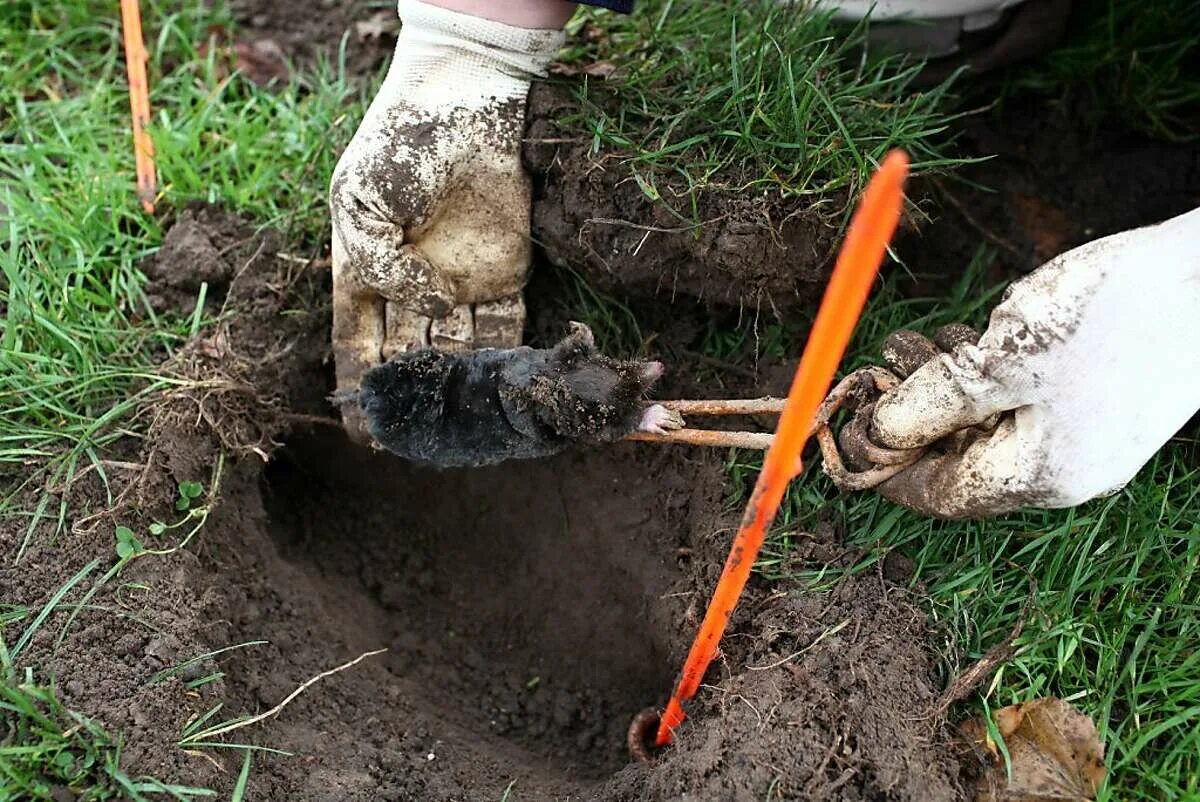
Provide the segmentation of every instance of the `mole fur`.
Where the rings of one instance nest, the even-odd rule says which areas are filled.
[[[614,360],[596,351],[591,331],[584,324],[572,323],[570,333],[550,350],[525,347],[454,352],[425,349],[410,352],[369,371],[361,382],[357,400],[367,419],[370,433],[384,449],[413,462],[438,468],[487,466],[508,460],[551,456],[578,442],[602,443],[618,441],[638,428],[643,413],[645,393],[663,372],[662,363]]]

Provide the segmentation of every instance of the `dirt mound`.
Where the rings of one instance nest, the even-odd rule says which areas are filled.
[[[281,54],[285,60],[300,69],[311,67],[320,57],[336,65],[341,47],[345,43],[346,69],[349,76],[369,79],[381,69],[395,45],[395,3],[381,5],[364,0],[322,0],[318,3],[269,0],[230,0],[229,6],[238,30],[239,40],[255,44],[255,50]]]
[[[82,516],[109,505],[95,473],[82,479],[65,499],[73,526],[56,542],[40,527],[24,562],[0,568],[5,603],[41,604],[83,564],[96,557],[112,562],[112,525],[129,525],[156,548],[180,541],[178,536],[144,534],[150,520],[171,520],[176,483],[201,480],[209,489],[219,451],[231,454],[203,530],[176,555],[138,560],[92,598],[59,649],[53,642],[68,612],[53,614],[22,659],[54,675],[65,701],[127,737],[123,760],[131,772],[227,788],[235,766],[226,751],[181,750],[182,730],[220,703],[218,718],[268,710],[304,681],[371,649],[389,650],[315,685],[271,721],[237,732],[230,740],[289,749],[295,756],[256,755],[249,793],[266,799],[501,799],[557,800],[756,799],[952,799],[957,767],[945,735],[921,718],[937,698],[923,616],[900,589],[875,576],[852,578],[830,594],[755,588],[735,618],[724,654],[675,746],[654,766],[629,765],[624,735],[634,711],[664,699],[720,567],[730,530],[719,460],[710,455],[628,444],[466,472],[422,470],[348,442],[338,427],[313,416],[332,383],[323,362],[328,321],[323,305],[326,276],[274,258],[273,240],[214,210],[193,209],[153,268],[161,284],[174,274],[169,260],[210,260],[235,237],[225,301],[227,323],[168,362],[195,383],[147,412],[173,423],[153,429],[137,460],[145,469],[113,479],[118,512],[87,521]],[[224,381],[241,385],[245,405],[216,405],[206,394]],[[20,518],[2,523],[0,546],[14,550],[23,532]],[[232,649],[170,673],[188,658],[260,639],[268,642]],[[256,433],[240,455],[229,431]],[[229,272],[208,263],[197,268],[219,278]],[[235,423],[238,415],[263,416],[253,425]],[[191,408],[190,419],[163,412]]]
[[[691,712],[697,723],[684,727],[676,744],[662,755],[652,771],[628,772],[629,787],[616,798],[745,800],[778,799],[845,800],[952,800],[958,798],[957,764],[944,762],[950,744],[929,715],[937,690],[931,682],[927,624],[906,593],[880,576],[859,575],[846,580],[828,593],[761,596],[752,600],[756,607],[729,649],[738,656],[727,665],[725,675]]]
[[[563,88],[538,83],[530,96],[524,159],[535,181],[532,233],[550,261],[577,269],[592,286],[604,289],[618,288],[626,295],[670,299],[683,295],[713,304],[776,312],[808,304],[819,295],[831,266],[838,223],[795,201],[785,201],[775,195],[713,190],[702,195],[693,214],[699,225],[673,214],[662,201],[652,201],[617,154],[591,154],[590,142],[562,130],[556,121],[578,108]],[[681,204],[687,197],[686,187],[677,187]],[[672,188],[665,184],[658,189],[667,195]]]

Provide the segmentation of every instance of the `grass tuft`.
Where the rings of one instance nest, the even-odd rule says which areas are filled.
[[[1114,120],[1142,133],[1169,140],[1193,141],[1200,137],[1200,4],[1185,0],[1076,0],[1064,42],[1046,56],[1013,70],[999,82],[1005,94],[1033,91],[1061,97],[1066,103],[1077,97],[1088,101],[1082,108],[1093,116],[1092,125],[1099,126]],[[996,81],[982,84],[980,91],[995,92]],[[1081,105],[1072,103],[1072,111]]]
[[[157,151],[161,217],[146,216],[134,200],[134,177],[119,23],[110,3],[78,0],[52,6],[18,3],[4,8],[6,23],[0,30],[0,208],[5,210],[0,226],[5,246],[0,252],[0,497],[12,501],[15,491],[39,481],[61,486],[89,463],[105,476],[96,453],[125,433],[122,426],[139,404],[168,383],[151,366],[196,332],[196,319],[163,319],[148,304],[138,263],[161,244],[164,223],[188,200],[226,204],[254,221],[288,230],[292,243],[314,244],[325,228],[325,189],[338,143],[348,141],[360,108],[340,66],[324,64],[278,91],[264,90],[224,69],[210,31],[231,25],[227,13],[197,4],[180,11],[174,3],[148,2],[142,5],[148,39],[153,135]],[[42,515],[65,517],[65,500],[54,507],[44,495],[29,525],[30,533]],[[214,45],[203,58],[198,48],[206,42]]]
[[[884,154],[894,146],[908,149],[916,173],[948,167],[958,162],[942,153],[951,119],[949,82],[927,91],[916,91],[911,83],[922,64],[897,56],[865,56],[866,25],[847,27],[804,5],[760,0],[742,3],[689,3],[659,0],[640,5],[637,13],[624,18],[595,12],[578,15],[573,23],[595,32],[567,54],[568,63],[611,62],[618,71],[606,80],[586,80],[579,91],[583,112],[565,122],[590,134],[595,149],[609,148],[626,155],[647,195],[656,200],[669,190],[657,185],[665,179],[691,193],[712,188],[743,190],[772,188],[816,202],[858,192]]]

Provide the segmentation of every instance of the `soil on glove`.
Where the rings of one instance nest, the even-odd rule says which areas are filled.
[[[624,736],[634,712],[664,702],[721,565],[736,514],[727,509],[721,463],[709,454],[626,443],[474,471],[429,472],[348,442],[328,415],[326,274],[274,258],[276,241],[211,208],[187,210],[147,270],[156,277],[151,296],[168,309],[186,264],[215,280],[211,313],[225,307],[227,324],[171,357],[166,367],[197,385],[170,393],[145,410],[154,423],[143,447],[114,455],[125,469],[111,468],[116,512],[88,517],[111,506],[94,473],[64,491],[69,528],[56,539],[40,525],[21,563],[0,566],[5,603],[40,605],[89,560],[112,561],[114,525],[128,525],[152,548],[177,543],[181,535],[150,536],[149,520],[173,521],[176,483],[197,480],[210,489],[219,452],[228,454],[208,522],[188,546],[172,556],[140,558],[94,596],[55,650],[67,612],[52,614],[21,659],[55,677],[65,702],[125,736],[124,763],[131,772],[228,790],[240,756],[179,748],[183,728],[219,702],[221,718],[270,710],[303,681],[375,648],[388,651],[317,683],[271,721],[239,731],[228,739],[289,750],[295,756],[256,755],[249,798],[308,800],[501,799],[579,800],[762,799],[770,790],[786,799],[935,800],[956,798],[959,771],[950,737],[931,717],[940,689],[925,619],[909,592],[879,574],[854,577],[824,593],[753,585],[676,745],[652,766],[629,763]],[[0,548],[14,554],[24,533],[22,519],[4,520]],[[167,674],[161,673],[199,654],[260,640]],[[836,560],[843,551],[833,540],[819,560]],[[210,264],[216,253],[238,269]]]
[[[180,732],[220,703],[211,722],[272,709],[301,683],[373,649],[388,650],[314,684],[273,719],[229,734],[229,740],[287,749],[293,757],[256,753],[247,798],[273,800],[948,800],[961,798],[959,753],[936,715],[942,684],[933,638],[902,558],[818,592],[753,580],[678,739],[652,766],[629,763],[624,731],[637,710],[664,702],[719,572],[734,524],[719,456],[631,443],[469,472],[427,472],[347,442],[332,416],[327,271],[275,258],[279,238],[218,210],[196,207],[181,214],[158,255],[145,263],[150,301],[161,310],[189,312],[204,280],[208,316],[225,321],[168,357],[163,368],[180,383],[141,410],[151,424],[144,442],[125,440],[104,454],[107,486],[96,470],[51,490],[48,510],[66,509],[64,530],[35,525],[19,563],[28,518],[0,517],[0,603],[39,608],[94,559],[102,562],[63,600],[70,606],[114,563],[114,526],[127,525],[150,548],[179,544],[191,524],[154,537],[149,522],[182,520],[174,505],[179,482],[198,481],[211,491],[220,453],[226,455],[208,522],[185,547],[170,556],[139,558],[90,598],[56,648],[72,607],[53,612],[18,660],[54,680],[64,702],[123,736],[122,763],[131,773],[230,791],[242,757],[236,752],[179,748]],[[781,207],[720,202],[702,219],[723,218],[696,238],[647,204],[615,158],[596,165],[576,145],[544,142],[562,98],[532,107],[527,158],[536,171],[535,227],[545,249],[630,305],[658,347],[677,355],[700,351],[706,317],[725,306],[803,316],[828,264],[832,242]],[[903,235],[896,246],[909,267],[937,288],[953,283],[983,240],[997,248],[996,281],[1017,274],[1086,239],[1157,220],[1200,204],[1200,149],[1080,129],[1069,109],[1007,104],[1001,116],[967,118],[961,145],[969,153],[1002,155],[964,174],[999,189],[992,195],[955,184],[927,185],[935,221]],[[234,3],[243,34],[274,37],[298,61],[333,50],[346,32],[376,12],[365,4],[257,3]],[[529,294],[532,345],[549,345],[563,333],[567,317],[543,266]],[[714,367],[731,392],[781,392],[792,369],[760,371],[748,360]],[[831,532],[797,537],[796,566],[847,566],[859,558]],[[676,359],[659,393],[695,393],[694,362]],[[371,76],[391,44],[351,34],[351,52],[377,51],[359,74]],[[259,640],[176,669],[193,657]],[[5,625],[9,645],[27,618]],[[32,509],[39,496],[29,495],[13,506]]]

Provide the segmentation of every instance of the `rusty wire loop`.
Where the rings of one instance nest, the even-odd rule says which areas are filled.
[[[846,376],[835,386],[817,412],[813,432],[822,453],[824,471],[840,490],[860,490],[872,488],[900,473],[915,463],[925,452],[925,448],[905,449],[889,449],[874,444],[869,437],[870,414],[878,397],[883,393],[897,386],[901,380],[889,371],[880,367],[872,366],[857,370]],[[872,467],[857,472],[847,468],[831,426],[832,417],[844,406],[849,406],[855,413],[842,431],[843,444],[853,445],[855,461],[869,463]]]
[[[822,453],[825,472],[840,490],[860,490],[872,488],[911,467],[925,452],[926,448],[890,449],[875,444],[869,436],[871,413],[879,396],[899,385],[902,380],[884,367],[870,366],[851,372],[834,387],[818,410],[810,436],[816,437]],[[772,433],[682,428],[664,432],[635,432],[625,436],[625,440],[718,447],[734,447],[767,450],[773,439]],[[766,397],[757,399],[671,400],[659,402],[668,409],[685,415],[701,417],[731,415],[780,414],[783,406],[783,399]],[[844,408],[854,413],[843,427],[840,439],[832,431],[832,421],[837,412]],[[850,470],[842,456],[843,448],[851,464],[872,466],[864,470]]]

